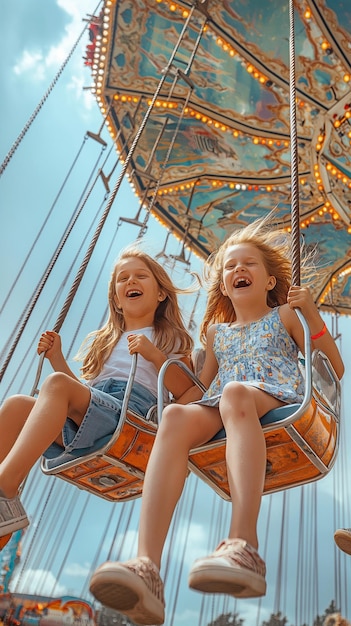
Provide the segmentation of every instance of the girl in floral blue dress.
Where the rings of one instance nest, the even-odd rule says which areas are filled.
[[[162,624],[164,620],[163,584],[159,572],[163,547],[175,507],[182,492],[187,473],[188,454],[190,450],[209,441],[224,425],[227,437],[226,456],[227,472],[233,506],[231,522],[228,535],[211,555],[196,560],[190,572],[189,581],[190,588],[211,593],[224,593],[240,598],[264,596],[266,589],[265,564],[258,553],[257,524],[266,471],[266,452],[265,439],[259,420],[267,412],[284,404],[301,402],[305,386],[298,367],[298,351],[304,349],[303,330],[294,309],[299,307],[309,326],[313,347],[319,347],[328,357],[340,379],[344,370],[341,356],[307,288],[291,285],[291,268],[289,242],[285,233],[272,232],[269,223],[260,221],[234,233],[220,248],[207,265],[209,282],[208,298],[201,335],[206,347],[206,358],[200,378],[208,390],[203,396],[197,387],[190,388],[181,398],[182,405],[170,405],[165,408],[145,476],[139,536],[138,557],[123,563],[107,562],[98,568],[91,578],[91,591],[102,603],[127,615],[138,624]]]

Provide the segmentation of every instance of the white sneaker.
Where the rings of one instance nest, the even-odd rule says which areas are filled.
[[[227,594],[239,598],[259,597],[266,594],[266,583],[265,579],[266,567],[264,562],[253,547],[242,539],[225,539],[217,548],[212,555],[196,560],[189,574],[189,586],[193,589],[208,593],[218,593]]]
[[[147,557],[140,557],[122,563],[116,562],[107,562],[102,565],[93,573],[90,583],[90,591],[101,603],[129,617],[134,623],[144,625],[160,625],[164,623],[165,615],[165,607],[163,587],[163,583],[160,577],[158,567]]]

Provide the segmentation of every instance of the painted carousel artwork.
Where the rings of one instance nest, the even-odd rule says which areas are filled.
[[[289,92],[289,5],[278,0],[223,1],[173,2],[169,0],[106,0],[100,16],[93,22],[90,56],[96,96],[122,160],[127,156],[151,102],[152,111],[138,140],[127,170],[129,178],[144,207],[149,208],[165,226],[185,239],[186,246],[205,257],[234,229],[275,208],[277,223],[289,227],[291,202]],[[351,170],[350,148],[351,140],[351,52],[350,48],[351,8],[347,1],[313,0],[296,3],[295,22],[297,129],[300,223],[307,246],[317,246],[327,273],[315,278],[315,296],[324,309],[349,313],[351,306],[350,248]]]

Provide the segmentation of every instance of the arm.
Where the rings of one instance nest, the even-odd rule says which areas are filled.
[[[216,325],[212,325],[208,330],[207,335],[206,351],[204,364],[199,379],[207,389],[218,371],[218,363],[213,350],[213,341],[216,328]],[[195,384],[183,394],[178,400],[179,403],[184,404],[202,399],[203,393]]]
[[[130,354],[137,353],[141,354],[145,359],[152,363],[158,372],[163,364],[167,361],[167,356],[152,343],[145,335],[139,334],[138,335],[130,334],[128,337],[128,345]],[[192,386],[192,382],[186,374],[176,365],[170,365],[167,370],[165,376],[165,386],[172,394],[176,400],[188,389]],[[192,370],[190,357],[184,357],[179,359]]]
[[[288,331],[302,352],[304,351],[303,336],[303,331],[300,323],[293,309],[299,308],[307,321],[312,338],[316,334],[316,338],[312,342],[312,349],[318,349],[324,352],[330,361],[339,379],[342,378],[344,371],[344,365],[339,351],[335,342],[328,329],[319,336],[324,326],[324,321],[321,317],[308,288],[302,287],[292,286],[289,291],[288,298],[288,304],[281,307],[282,319]]]
[[[48,358],[54,371],[63,372],[76,380],[80,380],[77,377],[69,367],[62,353],[61,337],[56,332],[52,331],[47,331],[42,334],[39,340],[37,349],[38,355],[45,351],[45,358]]]

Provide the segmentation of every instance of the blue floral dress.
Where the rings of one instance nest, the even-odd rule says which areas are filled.
[[[304,381],[298,366],[298,347],[288,333],[280,318],[278,306],[258,320],[239,327],[223,323],[217,325],[213,342],[213,350],[218,362],[218,372],[202,399],[196,403],[212,406],[217,406],[225,384],[231,381],[238,381],[258,388],[287,404],[298,403],[302,401],[304,392]]]

